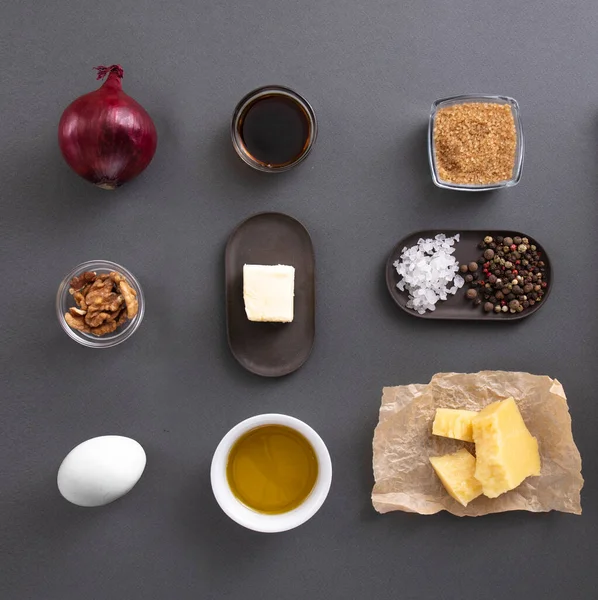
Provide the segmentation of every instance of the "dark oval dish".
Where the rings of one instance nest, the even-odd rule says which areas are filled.
[[[397,305],[410,315],[427,319],[476,320],[518,320],[530,316],[539,310],[546,303],[553,284],[553,277],[550,260],[543,247],[535,238],[526,234],[514,231],[505,232],[501,230],[425,230],[409,234],[397,244],[391,253],[386,264],[386,282],[390,295]],[[454,255],[461,264],[475,261],[481,256],[482,252],[477,246],[487,234],[493,237],[500,235],[513,237],[517,236],[528,238],[542,253],[542,258],[545,263],[545,274],[548,285],[542,301],[526,309],[520,313],[484,313],[482,306],[474,307],[472,302],[465,298],[465,291],[470,288],[467,283],[453,296],[449,296],[447,300],[437,302],[435,311],[428,311],[422,315],[406,306],[409,297],[407,291],[401,291],[396,287],[399,281],[399,276],[393,264],[400,256],[404,247],[410,247],[416,244],[420,238],[433,238],[440,233],[444,233],[448,237],[460,233],[460,242],[456,243]]]
[[[242,366],[254,374],[267,377],[280,377],[293,372],[303,365],[310,355],[315,336],[315,256],[310,235],[300,221],[281,213],[262,213],[253,216],[242,222],[232,233],[227,243],[225,254],[225,274],[227,329],[229,346],[233,355]],[[243,297],[243,264],[285,264],[295,267],[294,321],[290,323],[258,323],[249,321],[246,316]]]

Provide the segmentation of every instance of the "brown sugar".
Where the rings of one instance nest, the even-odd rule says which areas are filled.
[[[484,185],[511,179],[515,165],[517,134],[513,113],[509,104],[487,103],[462,103],[438,109],[435,117],[434,128],[435,157],[439,178],[445,181],[458,184]]]

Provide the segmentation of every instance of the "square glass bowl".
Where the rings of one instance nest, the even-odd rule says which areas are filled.
[[[515,186],[521,179],[524,155],[524,139],[519,107],[516,100],[507,96],[485,95],[473,95],[461,95],[437,100],[432,106],[429,119],[428,138],[428,154],[432,177],[434,184],[441,188],[460,191],[488,191]],[[485,103],[508,104],[511,109],[514,119],[517,137],[514,168],[510,179],[490,184],[462,184],[454,183],[441,179],[438,172],[434,140],[434,129],[436,116],[439,109],[444,107],[467,103],[477,103]]]

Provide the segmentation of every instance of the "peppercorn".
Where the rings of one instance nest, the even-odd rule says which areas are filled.
[[[536,246],[532,244],[530,247],[530,248],[532,251],[533,252],[537,251],[537,247]]]
[[[522,243],[525,244],[529,244],[529,239],[527,237],[523,237],[522,239]]]
[[[518,285],[514,285],[512,291],[515,295],[521,295],[523,292],[522,288]]]
[[[478,270],[478,265],[477,263],[472,261],[472,262],[469,263],[468,267],[469,271],[474,272]]]
[[[476,272],[474,273],[473,274],[473,279],[476,280],[479,278],[479,274],[480,273]]]
[[[464,264],[462,264],[459,269],[461,273],[465,273],[468,272],[468,265]]]
[[[480,265],[482,265],[485,261],[484,257],[483,256],[477,259],[477,263]]]
[[[494,311],[494,306],[492,303],[488,302],[486,302],[483,307],[485,312],[491,312],[493,309]]]
[[[498,236],[496,237],[496,241],[498,244],[502,244],[504,239],[503,236]]]
[[[522,242],[522,238],[518,236],[515,236],[513,239],[513,243],[517,245],[521,244]]]
[[[530,302],[526,300],[526,301],[523,302],[523,308],[528,308],[530,306]]]
[[[485,249],[486,248],[486,244],[482,241],[483,242],[478,243],[477,247],[481,250]]]
[[[519,306],[518,306],[516,310],[518,313],[523,311],[524,307],[521,305]]]
[[[474,303],[474,306],[479,306],[482,302],[482,301],[479,297],[475,299],[473,303]]]
[[[506,246],[511,246],[513,243],[513,239],[510,237],[504,237],[503,242],[505,245]]]
[[[517,252],[523,253],[527,250],[527,246],[524,244],[520,244],[517,249],[519,251]]]
[[[504,295],[500,290],[495,293],[496,300],[502,300],[504,299]]]
[[[510,261],[506,261],[504,264],[504,265],[507,269],[511,269],[513,265]]]
[[[501,311],[501,307],[498,305],[497,304],[494,308],[494,310],[496,313],[500,313]]]
[[[541,285],[534,285],[533,289],[536,293],[537,292],[541,291]]]
[[[534,288],[534,286],[530,283],[526,283],[523,288],[523,292],[527,294],[527,293],[531,292]]]
[[[467,289],[466,296],[469,300],[473,300],[477,298],[478,294],[476,290],[472,288],[468,290]]]
[[[496,275],[491,274],[488,278],[488,282],[493,285],[496,284],[496,283],[498,279],[496,276]]]
[[[511,291],[506,297],[507,300],[510,301],[515,300],[516,298],[515,293],[514,295]]]
[[[515,309],[520,305],[519,301],[515,299],[509,302],[509,308],[514,309]]]
[[[530,301],[529,299],[529,304],[530,306],[534,306],[535,304],[535,302],[532,298]]]
[[[492,249],[486,249],[484,253],[484,258],[488,260],[490,260],[494,258],[495,254],[494,250]]]
[[[493,240],[494,239],[490,236],[486,236],[483,241],[487,244],[491,243]]]
[[[501,310],[506,313],[509,310],[507,306],[505,305],[503,306],[502,306]]]
[[[464,279],[466,283],[471,283],[473,280],[473,275],[469,273],[466,275],[465,275]]]

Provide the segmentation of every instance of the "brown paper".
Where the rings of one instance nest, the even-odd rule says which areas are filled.
[[[554,510],[581,515],[580,492],[584,482],[581,473],[581,457],[572,437],[571,420],[563,387],[558,381],[548,377],[515,372],[485,371],[474,374],[447,373],[434,375],[430,383],[384,388],[379,418],[373,441],[373,463],[375,482],[372,494],[373,507],[380,513],[398,510],[423,514],[432,514],[445,510],[457,516],[474,516],[514,510],[541,512]],[[480,410],[492,402],[505,399],[513,395],[530,432],[538,439],[541,461],[541,476],[527,478],[519,487],[494,499],[480,496],[464,507],[448,495],[429,463],[429,457],[454,452],[464,446],[473,451],[473,444],[431,435],[436,408]]]

